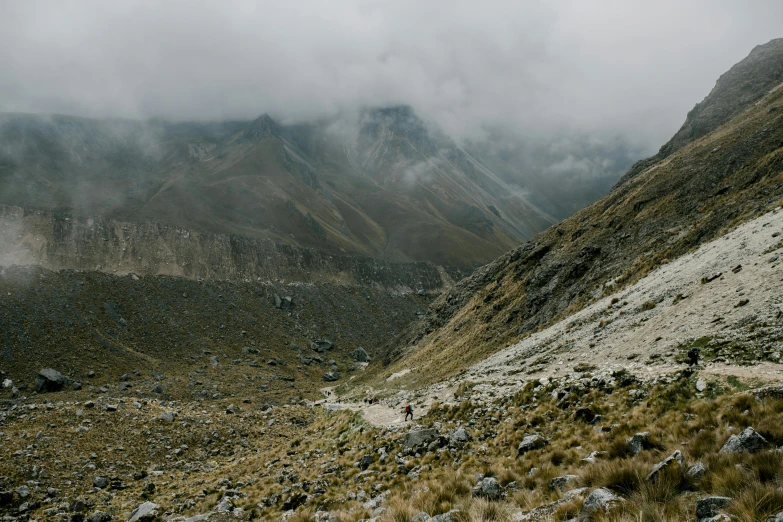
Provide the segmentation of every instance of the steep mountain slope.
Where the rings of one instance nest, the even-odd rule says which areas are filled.
[[[489,260],[557,221],[529,201],[536,199],[511,186],[451,140],[428,129],[408,107],[363,111],[358,118],[284,127],[265,115],[252,122],[171,124],[163,122],[98,121],[62,116],[43,117],[14,114],[0,115],[0,203],[41,210],[70,213],[78,217],[97,216],[124,221],[166,223],[198,232],[234,234],[280,241],[321,250],[371,256],[392,261],[428,261],[467,270]]]
[[[389,348],[385,363],[397,362],[382,371],[385,375],[405,367],[419,367],[422,379],[433,379],[453,373],[561,317],[577,311],[593,301],[643,277],[650,270],[684,254],[726,230],[780,204],[783,187],[783,88],[777,87],[733,119],[621,183],[608,196],[477,271],[432,305],[429,314]],[[708,96],[705,106],[714,103]]]

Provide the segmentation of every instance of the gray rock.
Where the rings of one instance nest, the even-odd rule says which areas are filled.
[[[518,456],[519,456],[530,451],[542,448],[548,445],[549,441],[540,435],[541,434],[535,434],[527,435],[521,442],[518,447]]]
[[[593,515],[599,512],[607,513],[625,500],[606,488],[599,488],[592,491],[585,500],[579,516],[580,521],[592,520]]]
[[[699,392],[703,392],[706,388],[707,387],[706,382],[702,379],[701,378],[697,380],[696,385],[696,390]]]
[[[719,452],[722,453],[728,453],[747,452],[754,453],[770,447],[769,442],[762,436],[755,431],[752,427],[748,427],[743,432],[738,435],[731,435]]]
[[[61,390],[66,385],[67,381],[65,377],[57,371],[50,368],[40,370],[36,378],[34,387],[37,393],[55,392]]]
[[[692,480],[699,480],[703,477],[707,470],[706,466],[700,462],[691,466],[686,472],[686,476]]]
[[[159,515],[160,505],[148,501],[142,504],[132,511],[126,522],[151,522]]]
[[[505,493],[504,489],[494,477],[484,477],[472,490],[472,496],[495,501],[499,500],[504,497]]]
[[[173,412],[162,412],[158,417],[159,420],[165,422],[171,423],[174,422],[175,418],[175,413]]]
[[[683,454],[678,450],[666,458],[662,461],[654,465],[651,471],[645,479],[649,482],[654,481],[660,474],[663,470],[669,468],[681,465],[683,462]]]
[[[100,489],[104,489],[109,486],[109,481],[107,477],[96,475],[95,474],[93,482],[93,486]]]
[[[650,441],[650,432],[641,432],[635,434],[626,441],[626,442],[634,456],[646,449],[650,449],[652,445]]]
[[[103,511],[95,511],[87,518],[87,522],[109,522],[112,520],[112,516],[110,514]]]
[[[782,511],[778,513],[769,517],[768,517],[766,522],[783,522],[783,511]]]
[[[370,454],[365,454],[360,460],[358,464],[358,466],[362,471],[366,470],[372,465],[373,461],[374,460],[372,455]]]
[[[339,372],[336,370],[331,370],[323,374],[323,380],[327,382],[333,382],[339,380],[340,376]]]
[[[30,490],[28,486],[26,485],[22,485],[15,490],[16,494],[19,495],[20,498],[24,499],[30,496]]]
[[[471,440],[471,435],[462,427],[458,428],[449,435],[449,444],[454,447],[459,446],[465,444]]]
[[[328,340],[317,340],[311,343],[311,349],[319,353],[323,353],[333,348],[333,343]]]
[[[431,518],[428,513],[424,512],[419,512],[419,513],[413,516],[410,520],[410,522],[426,522],[431,520]]]
[[[713,496],[706,496],[708,497],[703,497],[697,500],[696,507],[696,515],[699,520],[712,517],[718,514],[719,511],[729,506],[733,499],[729,497]]]
[[[550,480],[549,485],[549,489],[553,491],[556,490],[562,490],[566,489],[569,485],[577,481],[580,478],[576,475],[569,475],[558,476]]]
[[[360,362],[369,362],[371,359],[369,355],[364,348],[358,347],[349,354],[355,361]]]
[[[456,517],[459,512],[458,510],[450,510],[452,511],[435,516],[431,518],[430,522],[456,522]]]
[[[438,440],[440,436],[438,430],[430,428],[431,429],[422,429],[408,432],[402,440],[402,445],[404,449],[411,451],[428,446],[432,442]]]

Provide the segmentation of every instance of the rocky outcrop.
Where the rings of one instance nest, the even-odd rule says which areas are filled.
[[[0,205],[0,266],[19,265],[39,265],[55,270],[64,269],[95,270],[121,275],[171,275],[194,279],[225,280],[232,281],[327,282],[381,287],[393,291],[411,293],[423,288],[427,293],[439,293],[446,284],[437,268],[427,262],[393,263],[368,257],[329,254],[318,250],[300,247],[273,240],[256,239],[238,235],[198,233],[178,227],[153,223],[121,222],[97,218],[78,218]],[[279,298],[281,307],[290,308],[290,298]]]

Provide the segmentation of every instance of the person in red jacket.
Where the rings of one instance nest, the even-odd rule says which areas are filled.
[[[405,421],[409,420],[408,419],[409,414],[412,421],[413,419],[413,410],[410,404],[405,407]]]

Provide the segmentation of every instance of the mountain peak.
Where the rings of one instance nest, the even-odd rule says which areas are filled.
[[[249,126],[243,133],[243,138],[248,139],[257,139],[269,137],[279,137],[280,133],[280,125],[266,113],[264,113],[252,122]]]

